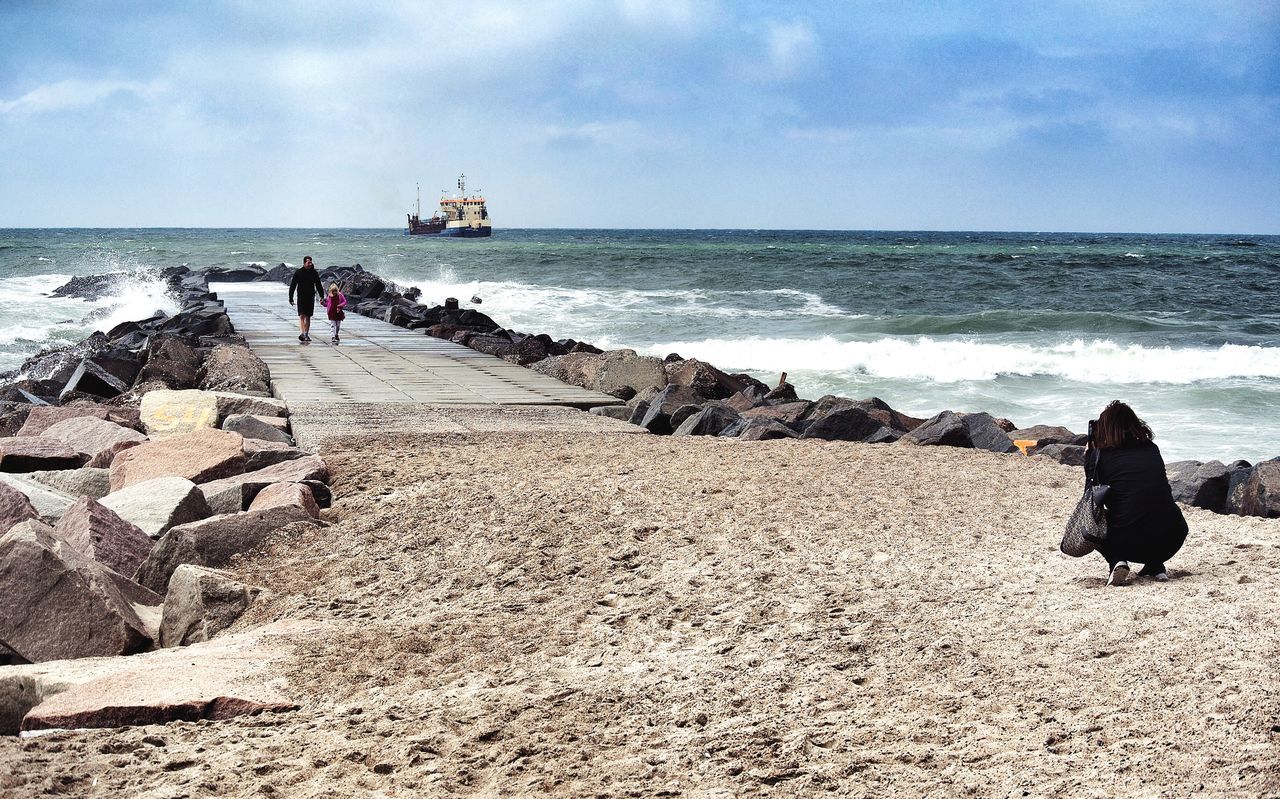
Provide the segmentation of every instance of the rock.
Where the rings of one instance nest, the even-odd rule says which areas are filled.
[[[1196,461],[1179,461],[1166,464],[1166,475],[1169,481],[1174,501],[1220,513],[1225,512],[1230,481],[1230,476],[1227,466],[1215,460],[1202,464]]]
[[[698,413],[703,409],[704,405],[700,404],[683,405],[670,415],[669,424],[673,431],[677,429],[685,420]]]
[[[270,442],[253,439],[246,439],[244,445],[246,457],[245,472],[252,472],[287,461],[292,460],[305,456],[306,452],[300,449],[275,442]]]
[[[674,430],[673,435],[678,436],[718,436],[728,427],[739,420],[740,416],[737,412],[727,406],[712,403],[704,406],[686,419]]]
[[[782,403],[776,407],[797,408],[804,404],[805,411],[795,420],[786,422],[797,427],[802,431],[816,420],[834,412],[853,408],[861,410],[884,426],[899,434],[905,433],[919,426],[924,421],[899,413],[882,400],[875,397],[861,400],[857,400],[831,395],[825,395],[813,403]]]
[[[741,412],[745,418],[765,418],[774,420],[788,426],[799,425],[802,419],[809,419],[810,409],[815,403],[802,400],[795,402],[760,406]]]
[[[287,417],[289,413],[287,405],[284,401],[271,397],[261,397],[221,391],[215,393],[217,408],[217,418],[219,423],[230,415],[247,414],[258,416]]]
[[[19,523],[0,538],[0,595],[6,598],[0,605],[0,640],[31,663],[66,658],[131,654],[151,645],[150,635],[135,605],[160,605],[160,597],[128,581],[124,577],[90,559],[37,520]]]
[[[261,280],[268,273],[264,268],[254,265],[241,265],[239,266],[213,267],[206,268],[203,273],[205,279],[209,282],[245,282]]]
[[[1084,466],[1086,448],[1080,445],[1060,444],[1051,444],[1043,447],[1038,447],[1034,453],[1034,457],[1045,457],[1070,466]]]
[[[316,523],[302,508],[279,505],[268,509],[215,516],[204,520],[173,527],[161,538],[137,572],[136,579],[142,585],[161,594],[166,590],[172,575],[178,566],[185,564],[215,567],[226,567],[235,555],[247,552],[261,545],[271,533],[283,526],[297,522]]]
[[[230,507],[238,510],[248,506],[260,491],[267,486],[279,482],[304,482],[312,480],[328,482],[328,470],[322,459],[314,454],[286,461],[266,468],[206,483],[200,487],[210,505],[216,509]]]
[[[1243,515],[1243,502],[1244,492],[1252,473],[1252,466],[1248,461],[1238,460],[1228,465],[1229,480],[1228,485],[1228,494],[1224,509],[1225,514]]]
[[[23,493],[30,501],[44,520],[51,523],[61,517],[76,501],[76,497],[58,489],[32,479],[29,472],[21,475],[0,473],[0,482]]]
[[[153,540],[137,526],[125,520],[109,508],[86,496],[79,499],[64,512],[54,528],[55,533],[90,558],[122,575],[132,575],[151,550]]]
[[[175,526],[207,518],[212,513],[202,491],[190,480],[174,476],[165,476],[135,484],[131,486],[108,494],[101,498],[101,504],[115,512],[122,518],[138,527],[151,538],[157,538]]]
[[[270,374],[267,365],[247,347],[241,345],[221,344],[216,346],[209,352],[199,373],[199,387],[204,390],[217,391],[249,391],[270,392]]]
[[[688,359],[667,370],[667,385],[688,385],[701,396],[715,400],[726,399],[743,390],[747,387],[745,383],[725,373],[708,363],[695,359]]]
[[[64,385],[59,397],[64,398],[74,393],[87,394],[104,398],[112,398],[128,391],[132,380],[122,380],[91,359],[83,359]]]
[[[661,359],[637,355],[633,350],[615,350],[596,357],[600,359],[593,385],[587,387],[625,400],[650,387],[662,388],[667,385],[666,373]],[[576,357],[571,355],[564,358]]]
[[[1026,428],[1020,428],[1008,432],[1008,437],[1012,440],[1034,441],[1038,445],[1061,444],[1082,444],[1077,439],[1077,434],[1062,426],[1036,425]]]
[[[124,658],[94,658],[49,662],[11,667],[0,674],[0,696],[25,688],[29,707],[16,705],[24,717],[13,720],[13,727],[0,728],[0,734],[51,729],[79,729],[162,724],[174,721],[219,720],[241,715],[283,711],[296,708],[278,677],[287,659],[293,654],[292,640],[318,633],[315,624],[287,620],[178,649],[161,649]]]
[[[87,453],[91,460],[106,451],[117,452],[123,447],[117,446],[126,443],[130,446],[148,440],[146,436],[133,429],[102,419],[87,416],[67,419],[54,424],[45,430],[42,436],[59,440],[81,452]]]
[[[202,429],[215,428],[218,422],[218,401],[216,396],[210,392],[197,390],[159,390],[149,392],[143,396],[140,408],[141,421],[148,436],[154,441]]]
[[[614,406],[599,406],[591,408],[589,412],[595,415],[622,421],[628,421],[633,413],[633,409],[625,405],[616,405]]]
[[[292,445],[293,441],[290,435],[278,427],[256,416],[245,414],[234,414],[227,417],[221,426],[222,429],[238,433],[246,439],[254,439],[274,442],[287,445]]]
[[[771,418],[762,417],[744,418],[745,424],[737,434],[739,440],[748,441],[769,440],[787,438],[798,438],[800,434],[783,424]]]
[[[863,408],[852,406],[834,410],[811,420],[805,425],[801,438],[834,441],[865,441],[873,437],[883,441],[886,431],[892,440],[897,436],[878,420],[874,418]]]
[[[30,472],[23,476],[73,497],[87,496],[99,500],[110,491],[108,470],[104,468],[83,467],[75,470],[54,470]]]
[[[201,484],[243,473],[246,460],[243,447],[243,437],[236,433],[213,429],[201,429],[196,431],[138,445],[117,455],[110,466],[111,490],[116,491],[137,483],[164,476],[180,476]]]
[[[88,459],[85,454],[73,449],[60,440],[38,436],[18,436],[0,440],[0,471],[9,472],[26,472],[51,469],[75,469],[83,465]]]
[[[767,391],[762,392],[754,386],[746,386],[748,387],[736,393],[724,401],[725,405],[732,408],[740,413],[753,408],[763,403],[763,398],[767,395]]]
[[[648,400],[642,400],[631,407],[631,415],[627,420],[630,424],[638,426],[642,424],[644,419],[647,415],[650,407]]]
[[[784,382],[779,385],[769,390],[764,394],[763,399],[766,403],[773,404],[780,404],[796,402],[800,400],[795,390],[793,385],[788,382]]]
[[[101,451],[91,457],[86,464],[86,467],[98,469],[109,469],[115,458],[119,453],[143,443],[146,440],[145,435],[141,441],[131,441],[123,440],[113,444]]]
[[[174,571],[165,596],[159,642],[160,647],[184,646],[208,640],[229,626],[246,611],[260,591],[238,581],[224,572],[184,563]]]
[[[257,493],[248,509],[252,511],[264,510],[275,507],[289,506],[301,508],[313,519],[319,519],[320,509],[311,489],[306,484],[289,482],[279,482],[267,486]]]
[[[19,430],[23,427],[32,408],[31,404],[24,402],[0,401],[0,437],[10,437],[18,434]]]
[[[994,417],[986,413],[969,413],[962,416],[972,446],[977,449],[981,449],[1001,453],[1013,452],[1018,450],[1007,433],[1000,427]]]
[[[685,405],[700,405],[706,400],[690,387],[682,385],[673,385],[665,388],[653,397],[643,418],[639,424],[651,432],[661,435],[670,435],[673,431],[670,423],[672,414]]]
[[[962,418],[950,411],[942,411],[903,436],[901,440],[907,443],[922,445],[935,445],[961,447],[972,447],[972,442],[969,438],[968,429]]]
[[[0,482],[0,535],[7,531],[15,525],[28,520],[39,518],[40,514],[27,495],[7,483]]]
[[[1242,515],[1272,518],[1280,517],[1280,461],[1265,461],[1253,467],[1242,491],[1240,506]]]

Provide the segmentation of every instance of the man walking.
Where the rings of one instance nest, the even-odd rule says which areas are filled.
[[[316,298],[323,299],[324,294],[320,278],[316,270],[311,256],[305,256],[302,267],[296,270],[291,279],[289,291],[289,302],[293,307],[295,298],[295,290],[297,294],[297,309],[299,316],[300,342],[310,342],[309,330]]]

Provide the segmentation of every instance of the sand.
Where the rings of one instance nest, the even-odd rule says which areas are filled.
[[[325,514],[332,525],[275,543],[233,569],[271,593],[227,634],[285,618],[326,622],[333,633],[301,640],[284,673],[303,710],[265,717],[0,740],[0,795],[384,797],[536,795],[577,796],[1280,796],[1280,626],[1280,522],[1187,511],[1192,535],[1170,566],[1172,581],[1106,588],[1102,558],[1068,559],[1056,551],[1060,528],[1079,491],[1080,471],[1038,459],[941,448],[792,441],[754,442],[613,435],[499,433],[329,441],[337,504]]]

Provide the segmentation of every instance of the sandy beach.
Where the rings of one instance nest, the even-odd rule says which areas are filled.
[[[316,623],[326,632],[299,638],[283,675],[301,710],[232,720],[0,739],[0,792],[7,796],[737,796],[1257,796],[1280,795],[1279,631],[1269,621],[1280,600],[1280,529],[1275,522],[1186,509],[1192,535],[1170,567],[1172,581],[1106,589],[1101,558],[1069,559],[1056,552],[1060,527],[1079,491],[1079,470],[1038,459],[938,447],[528,432],[331,439],[325,444],[336,500],[324,527],[280,539],[234,566],[238,577],[269,591],[227,634],[283,619]]]

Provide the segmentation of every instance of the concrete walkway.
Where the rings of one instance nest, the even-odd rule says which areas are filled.
[[[274,393],[294,406],[313,403],[410,404],[437,406],[560,406],[576,408],[621,404],[618,398],[569,385],[470,348],[349,312],[343,325],[340,346],[329,345],[329,326],[322,307],[313,324],[311,344],[297,342],[297,316],[287,304],[287,288],[282,285],[216,283],[209,286],[223,302],[236,330],[270,369]]]

